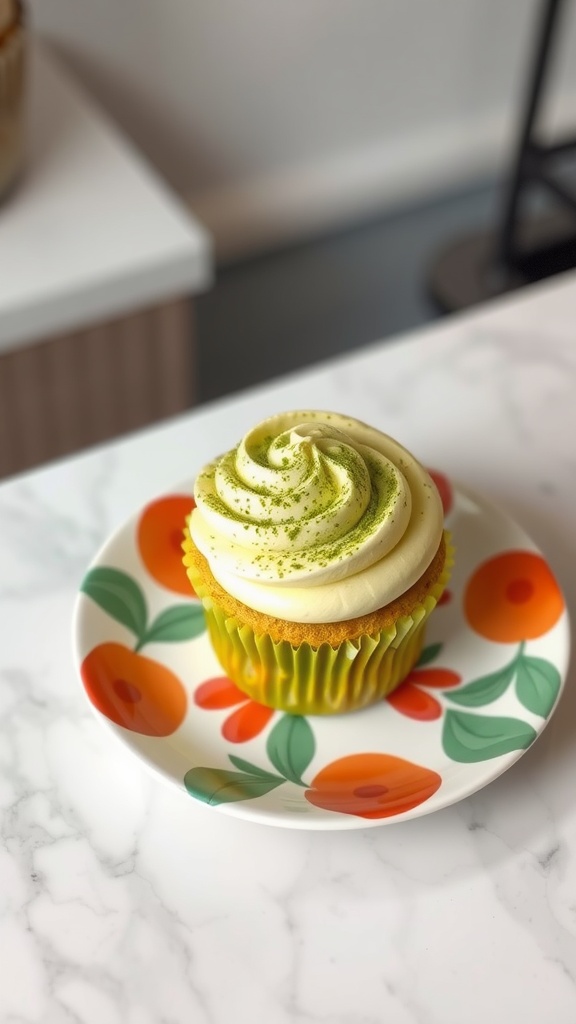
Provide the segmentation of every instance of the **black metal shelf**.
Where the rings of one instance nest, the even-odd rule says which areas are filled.
[[[543,0],[515,150],[505,185],[500,220],[493,229],[479,231],[450,243],[436,258],[429,275],[429,292],[442,311],[461,309],[576,266],[576,192],[558,174],[558,161],[576,150],[576,137],[568,137],[547,145],[538,140],[538,122],[559,28],[560,11],[564,0]],[[535,189],[541,189],[556,205],[556,209],[538,214],[526,210],[527,200]]]

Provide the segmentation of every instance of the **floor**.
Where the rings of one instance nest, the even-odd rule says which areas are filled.
[[[497,220],[499,193],[493,183],[483,183],[464,192],[443,197],[319,239],[222,269],[213,288],[196,301],[199,348],[199,401],[205,401],[230,393],[342,352],[420,325],[441,315],[426,290],[429,271],[438,253],[462,233],[491,225]]]

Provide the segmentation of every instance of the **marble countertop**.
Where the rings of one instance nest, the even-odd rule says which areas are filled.
[[[234,443],[246,428],[267,414],[294,407],[330,407],[362,418],[398,437],[422,459],[497,502],[527,530],[546,554],[572,608],[576,598],[574,511],[576,507],[576,275],[570,274],[391,343],[383,343],[211,406],[140,434],[0,485],[0,1021],[5,1024],[254,1024],[457,1024],[572,1023],[576,1018],[576,694],[572,672],[556,713],[543,735],[507,773],[470,798],[426,817],[376,828],[331,832],[277,829],[220,814],[151,776],[102,728],[84,699],[71,654],[71,616],[79,582],[100,544],[142,503],[194,474],[204,460]]]

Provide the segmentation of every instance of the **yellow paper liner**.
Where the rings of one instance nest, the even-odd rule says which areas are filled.
[[[274,641],[267,635],[256,635],[251,627],[225,612],[209,595],[201,578],[193,566],[186,561],[186,569],[191,583],[203,604],[212,645],[223,669],[242,691],[255,701],[294,714],[332,714],[350,712],[382,700],[404,680],[418,660],[423,646],[425,625],[447,584],[453,562],[453,549],[448,542],[446,561],[441,575],[424,600],[413,608],[410,614],[401,617],[392,626],[372,636],[365,635],[355,640],[346,640],[334,648],[327,642],[316,648],[305,642],[294,648],[288,641]]]

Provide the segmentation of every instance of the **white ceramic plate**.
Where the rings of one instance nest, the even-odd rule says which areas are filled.
[[[445,478],[436,473],[456,551],[456,564],[446,601],[432,614],[421,664],[389,699],[369,709],[340,717],[293,717],[251,702],[223,676],[204,628],[202,607],[191,595],[181,564],[181,527],[191,501],[187,487],[151,502],[109,539],[88,570],[77,601],[74,622],[75,655],[82,683],[95,712],[129,751],[171,783],[222,812],[268,824],[311,829],[361,828],[404,820],[444,808],[482,788],[511,766],[541,733],[556,706],[564,684],[569,654],[569,623],[561,593],[542,555],[518,524],[477,497],[452,489]]]

